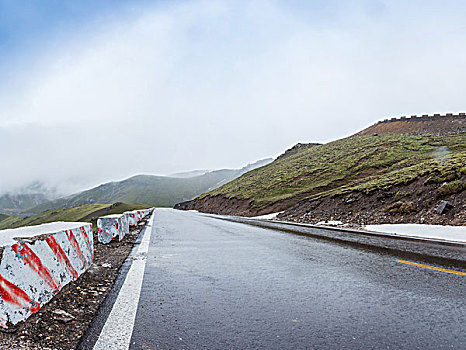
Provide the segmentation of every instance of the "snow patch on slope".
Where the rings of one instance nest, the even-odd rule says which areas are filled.
[[[442,240],[466,243],[466,226],[447,226],[437,225],[415,224],[384,224],[380,225],[368,225],[364,228],[371,231],[396,234],[421,238],[439,239]]]

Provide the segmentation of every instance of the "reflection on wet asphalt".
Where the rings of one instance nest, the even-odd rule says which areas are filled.
[[[151,243],[131,345],[132,349],[405,349],[466,349],[466,277],[397,263],[395,256],[307,237],[222,220],[196,213],[162,209],[156,211]]]

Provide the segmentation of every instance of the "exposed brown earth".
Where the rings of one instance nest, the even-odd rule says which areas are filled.
[[[379,122],[361,131],[353,136],[357,136],[379,134],[398,134],[421,135],[425,134],[441,136],[459,133],[466,132],[466,115],[447,115],[443,116],[437,115],[435,116],[424,116],[407,118],[392,120],[387,120]]]
[[[221,195],[205,197],[197,200],[178,204],[174,209],[187,210],[197,210],[201,212],[226,215],[244,216],[248,217],[283,211],[276,219],[304,223],[314,223],[331,220],[336,220],[356,226],[367,224],[398,223],[415,223],[453,225],[466,225],[466,190],[456,194],[446,195],[441,195],[438,190],[441,184],[425,183],[426,178],[422,177],[407,185],[393,187],[387,191],[378,191],[368,194],[357,192],[345,196],[326,197],[317,201],[303,200],[290,207],[288,202],[276,203],[272,206],[258,210],[252,206],[252,200],[233,198],[227,198]],[[437,214],[435,210],[443,199],[447,201],[454,207],[448,209],[442,214]],[[464,176],[459,180],[466,181],[466,177]]]
[[[139,233],[146,223],[145,219],[120,242],[116,240],[106,245],[97,242],[97,234],[94,232],[95,252],[94,263],[90,269],[80,276],[78,280],[67,285],[47,304],[25,321],[21,322],[7,331],[0,332],[0,349],[25,349],[60,350],[75,349],[80,339],[88,327],[118,275],[119,269],[131,251]]]
[[[201,212],[213,214],[243,216],[248,217],[262,215],[282,211],[290,207],[296,203],[302,198],[304,198],[306,194],[304,194],[298,197],[275,202],[262,208],[258,208],[253,205],[253,201],[249,199],[245,199],[234,197],[227,197],[223,195],[207,196],[197,199],[176,204],[173,209],[184,210],[195,210]]]
[[[318,201],[303,201],[279,214],[276,219],[304,223],[315,223],[328,220],[340,221],[357,226],[367,224],[404,223],[414,223],[450,225],[466,225],[466,191],[449,195],[441,195],[438,190],[439,184],[425,184],[425,178],[419,178],[410,184],[402,186],[396,186],[387,191],[377,191],[368,195],[359,192],[349,195],[324,198]],[[448,201],[453,207],[448,208],[443,214],[437,214],[435,210],[443,199]],[[463,182],[466,177],[462,177]]]

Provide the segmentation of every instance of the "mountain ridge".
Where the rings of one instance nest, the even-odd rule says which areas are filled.
[[[358,134],[321,145],[304,146],[300,144],[288,150],[291,154],[285,157],[280,157],[266,166],[252,171],[212,191],[205,193],[190,201],[177,204],[175,209],[194,210],[216,214],[252,216],[281,212],[277,217],[291,221],[308,222],[344,218],[349,222],[358,223],[369,220],[381,222],[390,222],[415,220],[457,224],[466,224],[465,205],[463,199],[466,187],[466,133],[459,127],[466,119],[465,115],[453,118],[462,123],[450,124],[448,117],[436,117],[401,121],[415,125],[407,133],[399,129],[398,121],[377,123],[396,127],[388,132],[376,133],[369,128]],[[437,217],[434,210],[442,199],[451,202],[454,208]],[[424,121],[428,121],[428,126],[433,134],[411,134],[413,130],[420,133],[426,130]],[[373,203],[373,208],[357,207],[366,200]],[[379,206],[372,196],[381,197]],[[365,216],[359,213],[373,213]],[[348,217],[347,212],[354,213]]]
[[[46,210],[60,208],[70,208],[86,204],[124,202],[127,203],[139,203],[151,206],[171,207],[178,202],[191,199],[204,192],[215,188],[239,176],[252,169],[268,164],[273,159],[267,158],[247,165],[240,169],[223,169],[211,171],[199,176],[187,177],[174,177],[151,175],[136,175],[121,181],[114,181],[102,184],[90,189],[40,204],[27,210],[28,215],[39,213]]]
[[[455,114],[451,113],[443,114],[438,114],[428,115],[426,114],[418,116],[418,115],[396,117],[380,121],[357,133],[353,136],[358,136],[378,134],[392,134],[427,135],[444,136],[454,134],[462,133],[466,132],[466,113],[461,113]]]

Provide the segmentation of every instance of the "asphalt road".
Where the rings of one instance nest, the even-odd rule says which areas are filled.
[[[198,213],[169,210],[156,210],[140,298],[130,348],[135,349],[466,349],[466,277],[398,263],[395,255],[299,235],[222,220]]]

